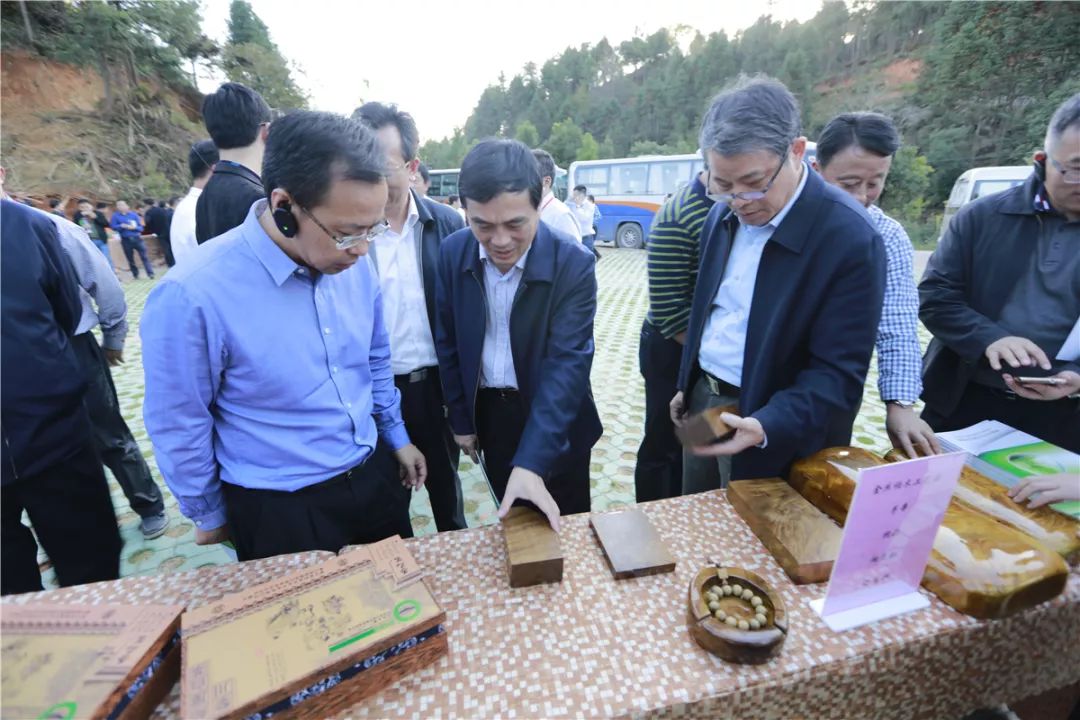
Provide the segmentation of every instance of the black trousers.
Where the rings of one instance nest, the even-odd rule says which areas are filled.
[[[331,479],[292,492],[249,488],[223,483],[228,529],[240,561],[311,550],[339,551],[346,545],[373,543],[396,534],[412,538],[409,510],[410,491],[401,485],[396,459],[381,440],[374,453],[365,463]]]
[[[513,466],[513,459],[527,420],[528,414],[520,395],[515,391],[480,389],[477,399],[477,412],[478,438],[489,480],[497,498],[501,503]],[[546,487],[559,507],[561,515],[589,512],[591,505],[590,478],[590,453],[584,453],[579,457],[567,458],[561,462],[557,471],[546,480]],[[534,507],[531,503],[519,501],[514,503]]]
[[[401,410],[409,437],[426,458],[428,474],[426,484],[437,529],[442,532],[466,528],[460,479],[457,473],[460,452],[446,421],[441,386],[437,368],[426,368],[422,379],[410,383],[410,375],[395,376],[395,383],[401,394]]]
[[[122,239],[121,243],[123,251],[129,265],[129,268],[134,278],[138,278],[139,272],[135,262],[135,253],[138,252],[148,276],[154,278],[154,272],[144,242],[141,238]]]
[[[0,595],[43,590],[37,558],[37,544],[30,529],[22,523],[22,512],[26,511],[39,541],[53,564],[59,584],[65,586],[118,579],[122,544],[106,480],[87,425],[85,438],[72,440],[77,449],[70,457],[40,473],[3,485],[0,496]]]
[[[1066,398],[1052,402],[1031,400],[1008,395],[1003,392],[970,381],[967,386],[956,409],[946,416],[927,405],[921,416],[935,432],[961,429],[985,420],[996,420],[1046,441],[1073,452],[1080,453],[1080,400]]]
[[[164,236],[158,235],[158,240],[162,248],[167,266],[171,268],[176,264],[171,245],[171,238],[167,235]]]
[[[683,465],[681,445],[676,437],[668,405],[677,391],[676,387],[683,346],[673,339],[665,338],[655,326],[645,319],[641,330],[639,346],[639,364],[645,387],[645,421],[644,436],[638,451],[635,473],[636,501],[643,502],[674,497],[681,494]]]
[[[137,444],[121,414],[115,387],[107,361],[93,333],[87,332],[72,337],[72,344],[88,382],[88,388],[84,400],[90,415],[95,445],[101,459],[117,480],[134,511],[144,518],[159,514],[165,510],[163,497]]]

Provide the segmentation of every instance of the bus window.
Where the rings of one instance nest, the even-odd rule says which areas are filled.
[[[690,181],[692,170],[692,163],[688,161],[660,162],[651,164],[648,181],[648,194],[664,196],[675,192]]]
[[[576,172],[575,185],[585,185],[588,189],[589,193],[595,195],[605,195],[609,194],[608,184],[609,166],[587,166],[585,167],[579,167]]]
[[[610,191],[610,195],[640,195],[645,193],[647,184],[648,168],[648,163],[634,163],[614,166]]]

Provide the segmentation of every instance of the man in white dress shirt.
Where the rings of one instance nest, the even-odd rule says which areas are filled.
[[[434,340],[436,267],[439,247],[445,237],[465,226],[455,209],[422,196],[410,183],[418,173],[419,136],[413,117],[393,106],[371,101],[356,110],[352,116],[374,130],[387,155],[388,198],[385,210],[390,229],[375,239],[368,252],[380,281],[384,319],[390,338],[392,368],[401,397],[402,414],[409,436],[428,461],[427,487],[436,524],[439,532],[466,528],[460,480],[457,474],[459,452],[446,420]]]
[[[184,197],[175,208],[170,227],[170,236],[174,258],[180,264],[198,245],[196,237],[196,206],[203,189],[213,173],[213,169],[219,158],[218,151],[212,140],[203,140],[193,145],[189,153],[189,168],[193,177],[192,186]]]
[[[540,204],[540,220],[552,228],[568,235],[581,243],[582,239],[582,232],[574,215],[567,205],[554,195],[553,188],[556,172],[554,159],[547,151],[540,149],[534,149],[533,154],[539,167],[543,185],[543,192]]]

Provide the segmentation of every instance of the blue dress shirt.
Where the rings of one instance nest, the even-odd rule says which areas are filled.
[[[699,354],[699,366],[708,373],[737,387],[741,387],[747,329],[760,261],[766,244],[799,198],[805,186],[810,168],[804,164],[800,181],[793,195],[782,209],[766,225],[756,226],[744,224],[740,221],[718,291],[713,301],[711,313],[706,321]]]
[[[255,202],[244,223],[200,248],[184,263],[172,269],[149,295],[141,322],[145,384],[144,419],[162,475],[178,500],[181,512],[206,531],[226,524],[220,482],[252,488],[292,491],[324,481],[367,460],[381,435],[394,451],[409,443],[391,370],[389,339],[384,325],[378,283],[366,261],[336,275],[320,275],[296,264],[267,235],[257,219],[266,201]]]
[[[479,255],[484,267],[484,279],[487,314],[482,355],[480,386],[486,388],[519,388],[512,352],[510,333],[510,317],[514,301],[523,276],[530,247],[507,273],[502,273],[492,262],[483,246],[479,244]]]

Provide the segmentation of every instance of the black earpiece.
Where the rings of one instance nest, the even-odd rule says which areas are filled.
[[[272,217],[278,229],[285,237],[290,238],[295,237],[298,231],[297,219],[291,210],[291,206],[288,202],[284,202],[272,211]]]
[[[1044,153],[1040,152],[1035,154],[1035,158],[1033,164],[1035,174],[1039,181],[1045,183],[1046,179],[1046,156]]]

